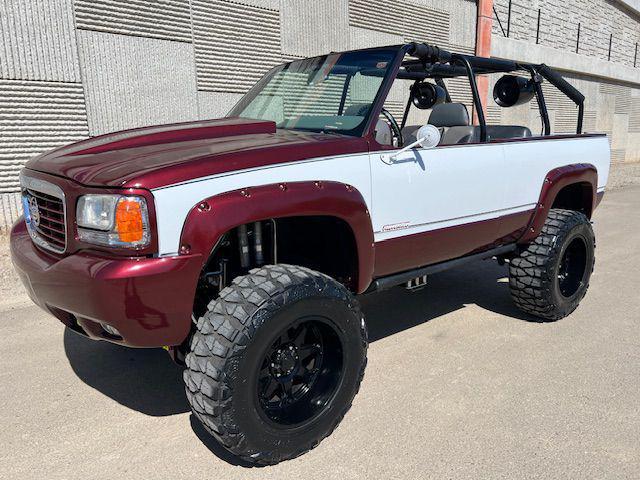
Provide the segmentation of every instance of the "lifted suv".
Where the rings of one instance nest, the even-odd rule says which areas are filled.
[[[511,293],[518,307],[545,322],[568,316],[585,296],[594,264],[594,235],[589,221],[606,187],[610,158],[606,136],[582,133],[584,96],[549,67],[454,54],[429,45],[413,44],[353,51],[294,61],[274,68],[223,119],[131,130],[92,138],[29,160],[21,175],[24,215],[12,228],[12,259],[33,301],[75,331],[92,338],[135,347],[167,347],[174,359],[185,364],[186,394],[196,416],[227,450],[253,464],[271,464],[303,454],[332,432],[348,410],[359,387],[366,363],[367,334],[356,295],[402,285],[423,286],[425,276],[474,260],[494,257],[509,264]],[[502,108],[531,103],[538,106],[544,131],[535,137],[527,127],[486,125],[475,75],[503,75],[495,84],[494,99]],[[577,104],[578,124],[574,135],[552,135],[541,84],[546,80]],[[446,84],[456,77],[468,78],[477,122],[472,124],[466,105],[453,101]],[[400,120],[383,107],[391,91],[409,97]]]

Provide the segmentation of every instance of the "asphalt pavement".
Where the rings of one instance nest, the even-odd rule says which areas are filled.
[[[89,340],[67,331],[53,318],[18,298],[0,303],[0,479],[279,479],[502,479],[640,479],[640,186],[608,193],[594,220],[597,238],[596,268],[588,295],[574,315],[553,324],[534,323],[514,307],[509,296],[505,269],[488,260],[430,277],[427,289],[412,294],[399,288],[362,299],[370,334],[369,363],[360,393],[339,428],[315,450],[299,458],[273,467],[249,469],[236,464],[204,431],[191,414],[184,395],[180,371],[162,350],[134,350]]]

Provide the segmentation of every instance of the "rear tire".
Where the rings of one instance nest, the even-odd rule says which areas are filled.
[[[237,278],[208,305],[208,311],[199,320],[187,355],[184,376],[187,397],[194,413],[208,431],[230,452],[250,464],[267,465],[296,457],[313,448],[334,430],[350,407],[361,383],[366,363],[367,338],[363,317],[356,300],[346,288],[326,275],[301,267],[285,265],[271,265],[249,271],[248,275]]]
[[[533,315],[544,321],[555,321],[565,317],[575,310],[586,293],[595,261],[595,238],[589,219],[581,212],[559,209],[551,209],[539,236],[510,262],[509,273],[509,282],[511,294],[517,306],[526,313]]]

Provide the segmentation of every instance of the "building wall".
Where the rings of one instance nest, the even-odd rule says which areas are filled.
[[[475,40],[475,2],[467,0],[407,0],[390,2],[378,0],[46,0],[1,0],[0,10],[0,230],[5,229],[19,213],[18,172],[26,160],[39,153],[84,138],[126,128],[223,116],[249,87],[270,67],[291,59],[347,49],[402,43],[409,40],[428,41],[471,53]],[[422,22],[409,21],[420,17]]]
[[[578,53],[602,60],[608,60],[609,45],[612,35],[611,61],[623,65],[634,66],[635,44],[640,41],[640,18],[636,12],[618,0],[512,0],[510,34],[511,38],[535,43],[536,38],[538,15],[540,10],[540,21],[539,40],[540,44],[559,50]],[[503,29],[507,30],[508,10],[509,0],[495,0],[494,4]],[[497,20],[493,26],[493,33],[502,34],[500,24]],[[578,33],[580,23],[580,39],[578,43]]]
[[[19,206],[17,174],[26,160],[38,153],[91,136],[127,128],[223,116],[267,69],[284,61],[334,51],[425,40],[466,54],[474,51],[476,23],[476,1],[470,0],[1,0],[0,5],[0,232],[18,216]],[[640,100],[635,83],[596,83],[597,105],[588,111],[598,127],[612,133],[614,148],[624,152],[625,160],[639,160]],[[638,18],[603,0],[594,3],[581,0],[576,12],[613,8],[606,25],[624,25],[619,46],[628,45],[638,33]],[[513,22],[513,41],[530,42],[531,14],[525,7],[532,2],[518,0],[523,15]],[[570,48],[571,23],[559,23],[554,31],[550,23],[545,42],[557,41],[558,32],[567,37],[566,45],[547,43],[547,48]],[[617,46],[611,64],[628,69],[633,81],[640,70],[634,69]],[[396,91],[386,104],[393,113],[402,111],[406,92]],[[595,13],[583,21],[588,28],[606,30]],[[585,53],[593,49],[593,58],[603,62],[600,44],[585,43]],[[451,88],[468,104],[466,85],[454,83]],[[561,1],[547,2],[556,4],[554,16],[563,16]],[[496,9],[502,16],[505,0],[497,0]],[[611,111],[608,117],[600,119],[600,111]],[[627,135],[616,135],[627,124]]]
[[[539,63],[544,62],[563,71],[567,79],[586,95],[585,131],[607,133],[611,142],[613,169],[620,163],[640,162],[640,51],[636,59],[636,46],[640,40],[640,14],[631,3],[619,0],[511,0],[495,0],[496,15],[493,23],[492,56]],[[553,131],[561,133],[575,131],[577,113],[575,105],[552,88],[545,88]],[[491,117],[495,122],[525,124],[536,131],[540,131],[540,119],[536,102],[508,110],[489,105]],[[511,3],[511,20],[509,25],[509,3]],[[580,24],[580,38],[578,41],[578,24]]]

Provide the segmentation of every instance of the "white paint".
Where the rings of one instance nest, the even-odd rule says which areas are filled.
[[[591,163],[598,169],[598,188],[606,187],[610,162],[610,151],[606,137],[563,139],[528,142],[514,142],[480,145],[463,145],[432,149],[418,149],[403,154],[392,165],[384,162],[385,154],[372,153],[372,220],[376,241],[500,217],[533,209],[538,201],[546,175],[553,169],[570,164]],[[389,231],[388,226],[399,224],[405,228]]]
[[[512,205],[505,204],[504,194],[506,186],[501,174],[505,167],[503,144],[492,144],[449,148],[417,149],[400,154],[392,164],[384,162],[386,155],[377,153],[371,154],[372,188],[373,201],[372,218],[376,241],[407,235],[500,216],[506,214],[503,210],[508,206],[517,207],[531,202],[523,202]],[[401,231],[383,232],[385,226],[404,222],[409,226]]]
[[[196,180],[191,182],[154,190],[159,240],[159,254],[164,255],[176,253],[179,248],[179,241],[185,219],[192,207],[203,199],[226,192],[245,188],[272,184],[282,182],[311,181],[337,181],[354,186],[362,194],[369,210],[371,203],[370,173],[368,153],[351,156],[341,156],[303,161],[233,172]],[[215,213],[216,206],[214,202],[212,208]]]
[[[283,182],[308,181],[334,181],[352,185],[361,192],[372,219],[376,242],[417,233],[495,218],[533,209],[538,200],[546,174],[557,167],[579,163],[592,163],[598,170],[598,190],[604,189],[607,183],[610,160],[609,146],[606,137],[443,147],[429,150],[421,149],[401,154],[393,164],[386,164],[381,159],[382,152],[314,159],[216,175],[154,190],[157,216],[160,255],[168,255],[177,253],[184,222],[191,208],[203,199],[229,191]]]
[[[610,159],[610,151],[607,137],[595,137],[591,138],[535,142],[536,146],[532,149],[525,143],[513,143],[505,144],[506,164],[505,170],[506,200],[509,204],[522,204],[532,200],[536,202],[539,197],[546,174],[553,169],[565,165],[585,163],[594,165],[598,173],[598,189],[605,188],[609,177]]]

